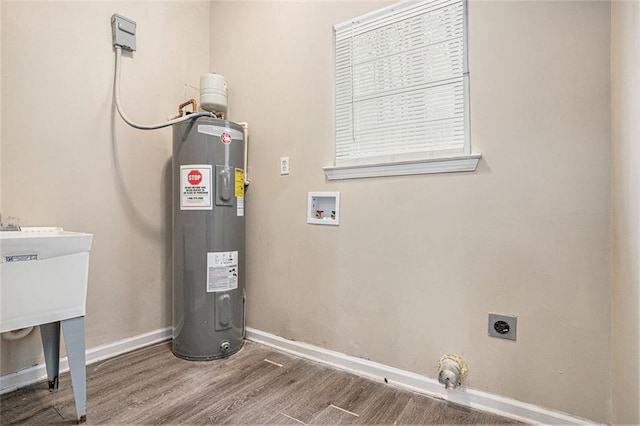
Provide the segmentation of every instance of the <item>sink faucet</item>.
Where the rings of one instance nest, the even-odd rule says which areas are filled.
[[[6,225],[2,223],[2,216],[0,212],[0,231],[21,231],[20,226],[16,223],[13,221],[17,222],[17,218],[9,216],[8,221]]]

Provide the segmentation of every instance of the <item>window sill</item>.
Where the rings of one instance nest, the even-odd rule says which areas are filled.
[[[390,163],[366,164],[361,165],[339,166],[334,166],[322,167],[328,180],[337,180],[376,177],[440,173],[463,172],[475,171],[481,156],[480,152],[479,154],[462,155],[451,157],[406,161]]]

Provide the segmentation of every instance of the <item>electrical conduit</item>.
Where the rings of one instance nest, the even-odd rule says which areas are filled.
[[[114,96],[116,108],[123,121],[132,127],[142,130],[149,130],[158,129],[171,126],[190,120],[200,117],[207,117],[216,118],[215,114],[207,112],[190,114],[183,117],[170,120],[162,123],[150,125],[144,125],[136,123],[128,118],[124,112],[120,102],[120,72],[121,64],[122,48],[116,45],[115,50],[116,55],[115,62],[115,71]]]

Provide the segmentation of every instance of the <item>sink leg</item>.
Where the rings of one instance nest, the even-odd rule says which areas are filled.
[[[53,322],[46,324],[41,324],[40,329],[45,359],[49,390],[51,392],[55,392],[58,388],[59,363],[60,345],[60,322]]]
[[[86,373],[85,342],[84,317],[78,317],[61,321],[67,351],[77,415],[78,424],[86,421]]]

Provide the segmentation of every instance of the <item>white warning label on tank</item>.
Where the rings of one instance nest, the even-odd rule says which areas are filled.
[[[244,197],[237,197],[237,217],[244,216]]]
[[[238,288],[238,251],[232,251],[228,252],[213,252],[207,253],[207,292],[218,292],[232,290]]]
[[[181,210],[211,210],[213,205],[212,202],[212,165],[182,165],[180,168],[180,206]]]

